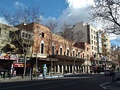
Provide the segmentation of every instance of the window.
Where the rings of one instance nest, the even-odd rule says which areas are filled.
[[[78,52],[78,57],[80,57],[80,52]]]
[[[93,32],[92,28],[91,30],[91,34]]]
[[[60,48],[60,55],[62,55],[62,48]]]
[[[82,54],[81,57],[82,59]]]
[[[91,35],[92,40],[93,39],[93,35]]]
[[[52,55],[54,55],[54,46],[52,46]]]
[[[67,48],[67,56],[69,56],[69,50]]]
[[[45,53],[44,52],[44,45],[45,44],[41,43],[41,54]]]
[[[93,51],[93,47],[92,45],[92,49]]]
[[[83,59],[84,57],[84,52],[83,54]]]
[[[42,37],[44,38],[44,33],[42,31],[41,36]]]
[[[73,51],[73,57],[75,55],[75,51]]]
[[[44,52],[44,41],[41,41],[41,45],[40,43],[41,47],[40,45],[41,49],[40,47],[40,53],[43,54]]]
[[[28,35],[29,34],[25,33],[25,37],[27,40]]]
[[[25,33],[23,31],[22,33],[22,38],[24,38],[25,37]]]
[[[65,57],[65,53],[64,51],[64,55]]]
[[[87,52],[89,50],[88,46],[87,48]]]
[[[29,39],[31,39],[31,34],[29,34]]]
[[[9,33],[9,37],[12,38],[13,38],[13,35],[11,34],[13,34],[11,30]]]
[[[58,50],[56,50],[56,55],[58,55]]]
[[[92,43],[93,45],[93,41],[92,39]]]

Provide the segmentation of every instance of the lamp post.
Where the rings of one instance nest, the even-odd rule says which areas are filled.
[[[37,51],[36,53],[36,71],[38,71],[38,64],[37,55]]]
[[[89,54],[87,52],[87,74],[88,72],[88,64]]]
[[[36,47],[36,71],[38,71],[38,41],[40,36],[41,38],[42,33],[38,31],[39,26],[38,28],[37,26],[37,29],[38,33],[36,34],[38,34],[36,38],[37,38]]]

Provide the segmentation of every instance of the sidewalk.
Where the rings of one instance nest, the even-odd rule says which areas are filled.
[[[25,76],[23,79],[22,76],[15,76],[10,78],[7,78],[3,79],[5,78],[0,78],[0,83],[7,82],[22,81],[31,80],[30,76]],[[35,78],[36,77],[33,78],[34,80]],[[36,78],[36,79],[37,79],[38,78]]]
[[[10,78],[6,78],[4,79],[5,78],[0,78],[0,83],[7,82],[21,81],[27,81],[31,80],[31,76],[24,76],[24,78],[21,77],[23,76],[15,76]],[[45,78],[42,77],[44,76],[32,77],[32,80],[45,79],[50,78],[56,78],[65,77],[61,74],[57,74],[55,75],[51,75],[53,76],[48,75],[47,74]]]
[[[59,78],[68,76],[72,76],[75,75],[73,76],[77,75],[81,75],[81,76],[87,73],[74,73],[76,74],[70,73],[65,73],[64,76],[61,72],[61,74],[56,74],[48,75],[47,74],[45,78],[41,75],[40,75],[37,77],[32,77],[32,78],[31,80],[31,76],[24,76],[24,78],[21,77],[23,76],[16,76],[9,78],[7,78],[3,79],[5,78],[0,78],[0,83],[8,82],[21,81],[25,81],[34,80],[43,79],[55,78]]]

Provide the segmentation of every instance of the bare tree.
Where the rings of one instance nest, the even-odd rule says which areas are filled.
[[[26,29],[25,30],[33,32],[33,28],[29,27],[25,27],[24,23],[27,24],[34,22],[39,23],[41,22],[41,20],[39,16],[43,13],[40,13],[40,11],[38,7],[34,7],[30,8],[21,8],[17,9],[14,13],[8,12],[3,12],[3,15],[4,17],[10,25],[15,26],[20,30]],[[25,76],[26,70],[26,57],[29,52],[30,48],[32,44],[29,44],[29,40],[28,39],[27,45],[23,45],[25,44],[18,39],[19,35],[18,32],[14,32],[14,34],[13,35],[16,40],[20,46],[23,52],[21,53],[24,54],[24,69],[23,78]]]
[[[20,8],[15,11],[16,12],[10,13],[12,12],[7,12],[3,11],[3,13],[2,13],[5,19],[7,20],[8,24],[13,25],[11,26],[15,26],[18,25],[22,23],[26,23],[26,24],[34,22],[38,23],[41,22],[40,15],[42,15],[42,13],[40,13],[40,11],[39,7],[33,7],[31,8]]]
[[[94,5],[90,6],[89,9],[89,10],[91,17],[92,20],[96,20],[100,21],[100,20],[104,23],[103,28],[106,32],[111,33],[113,33],[117,35],[120,35],[120,12],[119,14],[120,10],[120,1],[118,0],[94,0]]]
[[[50,30],[53,34],[54,33],[56,32],[55,29],[57,27],[57,23],[54,19],[50,19],[48,22],[48,24],[46,25]]]
[[[73,63],[74,69],[73,74],[75,71],[75,66],[76,60],[80,53],[84,51],[81,49],[80,49],[79,45],[80,41],[81,43],[84,35],[84,33],[80,30],[78,30],[74,31],[74,26],[75,28],[74,24],[73,26],[69,24],[65,23],[64,24],[62,28],[62,31],[60,33],[61,36],[65,38],[65,43],[64,41],[65,48],[66,50],[67,46],[66,39],[68,41],[70,52],[71,55],[69,55],[73,57]],[[76,48],[77,53],[79,50],[79,53],[75,55],[72,55],[73,47],[74,45],[77,49]]]

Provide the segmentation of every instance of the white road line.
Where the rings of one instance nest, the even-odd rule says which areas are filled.
[[[108,88],[104,85],[111,83],[109,82],[104,83],[100,84],[100,85],[103,89],[107,89]]]

